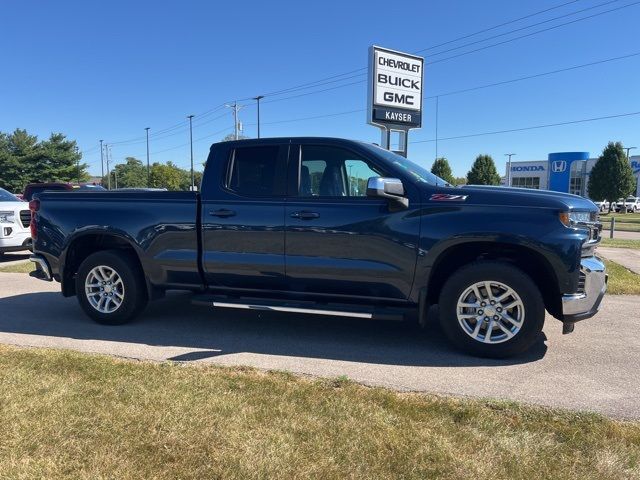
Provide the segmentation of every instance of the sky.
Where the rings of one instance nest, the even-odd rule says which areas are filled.
[[[205,161],[210,145],[233,131],[233,116],[226,104],[237,100],[243,107],[239,113],[245,136],[256,137],[256,107],[252,97],[265,95],[260,107],[262,136],[337,136],[379,143],[381,133],[366,120],[368,49],[372,44],[425,56],[423,127],[409,133],[409,159],[429,168],[436,156],[436,123],[438,136],[437,155],[447,157],[456,176],[464,176],[477,154],[491,154],[503,173],[506,153],[517,153],[513,160],[544,160],[551,151],[587,151],[596,157],[609,141],[621,141],[627,146],[640,146],[640,2],[636,0],[513,0],[333,1],[254,1],[232,2],[200,1],[25,1],[3,2],[0,43],[3,47],[0,87],[0,131],[9,132],[21,127],[43,139],[58,131],[77,141],[92,174],[101,174],[99,139],[111,145],[113,162],[121,164],[128,155],[146,160],[145,127],[150,127],[150,161],[170,161],[186,168],[190,164],[188,115],[193,114],[194,161],[197,167]],[[562,72],[451,95],[444,94],[625,56],[619,59]],[[484,135],[488,133],[633,113],[637,114],[560,126]]]

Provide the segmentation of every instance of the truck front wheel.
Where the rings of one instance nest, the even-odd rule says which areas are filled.
[[[96,252],[85,259],[80,266],[76,279],[76,291],[80,305],[87,315],[99,323],[113,325],[123,324],[134,318],[147,304],[147,293],[142,275],[136,267],[137,263],[129,252],[114,250]]]
[[[521,270],[507,263],[486,261],[471,264],[457,270],[447,281],[442,289],[439,302],[440,324],[446,336],[459,348],[474,355],[495,358],[502,358],[522,353],[531,347],[538,338],[544,323],[545,311],[543,299],[535,283]]]

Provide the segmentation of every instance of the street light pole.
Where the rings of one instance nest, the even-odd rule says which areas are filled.
[[[255,99],[257,103],[257,138],[260,138],[260,100],[265,97],[262,95],[258,95],[260,96],[254,97],[254,101]]]
[[[147,186],[149,189],[150,185],[150,164],[149,143],[149,133],[150,127],[146,127],[145,129],[146,133],[146,147],[147,167]]]
[[[630,160],[630,158],[629,154],[630,150],[638,148],[636,147],[625,147],[627,158],[627,160]]]
[[[108,144],[105,145],[106,156],[105,154],[106,160],[107,172],[108,190],[112,189],[111,188],[111,179],[109,163],[110,150],[108,149],[110,148]]]
[[[435,124],[435,160],[439,159],[438,158],[438,131],[439,109],[439,96],[436,96],[436,103]]]
[[[512,182],[511,165],[511,157],[517,154],[513,153],[507,153],[509,154],[505,154],[505,156],[508,156],[507,171],[507,186],[511,187]]]
[[[101,185],[104,178],[104,164],[103,145],[103,140],[99,140],[100,144],[101,160]]]
[[[191,172],[191,191],[195,191],[194,165],[193,162],[193,147],[192,124],[192,120],[194,116],[195,115],[190,115],[187,117],[189,120],[190,144],[190,150]]]

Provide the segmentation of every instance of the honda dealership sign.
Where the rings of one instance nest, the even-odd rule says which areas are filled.
[[[422,127],[422,118],[423,72],[424,58],[379,47],[373,45],[370,49],[368,116],[369,123],[383,128],[405,130]]]

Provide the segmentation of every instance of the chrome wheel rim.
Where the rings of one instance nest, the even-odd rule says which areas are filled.
[[[503,283],[494,281],[482,281],[469,286],[459,297],[456,311],[459,324],[465,333],[475,340],[482,343],[495,344],[505,342],[513,338],[522,328],[525,317],[525,309],[522,300],[515,290]]]
[[[123,302],[125,297],[125,293],[124,284],[119,274],[112,267],[101,265],[93,268],[88,274],[85,281],[85,295],[91,306],[100,313],[109,314],[114,312],[119,309]]]

